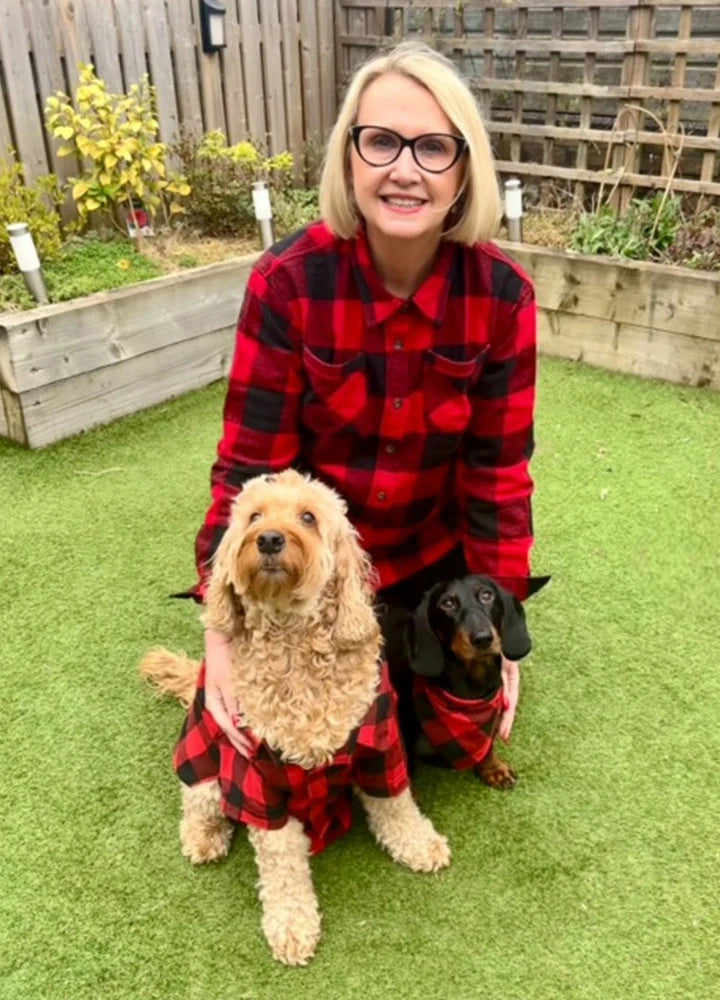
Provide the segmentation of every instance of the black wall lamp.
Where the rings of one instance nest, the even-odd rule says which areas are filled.
[[[226,6],[221,0],[199,0],[202,44],[204,53],[213,53],[226,46],[225,22]]]

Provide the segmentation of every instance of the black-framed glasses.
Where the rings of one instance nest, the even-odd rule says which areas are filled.
[[[430,173],[443,173],[452,167],[467,148],[466,140],[460,136],[442,133],[430,133],[421,135],[412,139],[406,138],[393,130],[371,125],[354,125],[348,130],[354,145],[360,157],[370,166],[379,167],[388,166],[397,160],[405,147],[409,147],[415,161],[420,168]]]

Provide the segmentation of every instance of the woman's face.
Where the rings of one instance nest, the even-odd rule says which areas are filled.
[[[459,189],[463,171],[463,156],[444,173],[433,173],[422,169],[415,160],[409,147],[404,147],[396,161],[386,166],[371,166],[363,160],[353,146],[351,150],[351,180],[357,206],[366,223],[371,240],[395,239],[439,242],[447,214]],[[360,101],[356,124],[378,126],[389,129],[408,139],[431,133],[458,134],[456,129],[428,90],[413,80],[401,74],[391,72],[379,77],[366,87]]]

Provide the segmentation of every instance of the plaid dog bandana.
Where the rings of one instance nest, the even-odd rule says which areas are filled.
[[[465,770],[479,765],[490,753],[503,711],[507,708],[507,701],[502,686],[491,699],[462,699],[431,683],[425,677],[415,676],[413,690],[416,710],[424,732],[431,746],[456,769]]]
[[[409,786],[407,764],[396,713],[396,696],[390,684],[387,665],[383,663],[377,695],[361,725],[356,728],[329,764],[310,769],[282,762],[279,755],[262,742],[257,741],[249,729],[242,729],[255,742],[255,749],[249,758],[238,753],[205,707],[205,663],[199,675],[196,697],[188,712],[174,756],[175,771],[186,785],[217,779],[222,793],[221,806],[225,814],[234,821],[266,829],[283,828],[290,815],[301,821],[311,842],[311,853],[318,853],[347,832],[351,826],[351,791],[354,784],[370,795],[384,798],[398,795]]]

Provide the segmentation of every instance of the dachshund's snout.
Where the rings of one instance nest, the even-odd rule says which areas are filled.
[[[490,627],[484,628],[480,627],[471,631],[470,636],[470,640],[473,646],[478,649],[487,649],[492,643],[494,637]]]
[[[260,553],[264,555],[275,555],[283,550],[286,544],[285,536],[281,532],[272,530],[267,530],[259,534],[256,541],[257,547]]]

